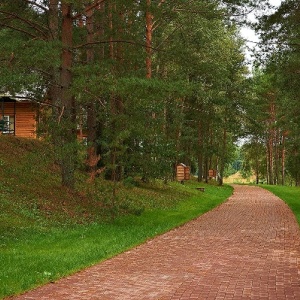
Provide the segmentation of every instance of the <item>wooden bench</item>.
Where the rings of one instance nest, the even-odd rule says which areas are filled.
[[[205,191],[205,188],[203,187],[197,187],[196,189],[203,192]]]

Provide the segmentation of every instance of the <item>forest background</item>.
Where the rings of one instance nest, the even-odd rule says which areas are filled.
[[[135,181],[137,177],[147,182],[152,179],[162,179],[166,182],[173,179],[175,167],[179,162],[189,165],[200,181],[209,179],[209,169],[217,170],[219,183],[222,184],[228,166],[236,159],[237,143],[242,138],[245,142],[239,151],[244,174],[255,172],[256,182],[263,180],[270,184],[299,183],[299,160],[298,55],[298,31],[299,5],[297,1],[285,0],[275,11],[265,14],[270,7],[268,1],[225,0],[221,1],[162,1],[82,0],[66,1],[50,0],[45,1],[16,0],[1,2],[0,9],[1,38],[0,53],[0,85],[2,92],[16,97],[21,95],[40,104],[42,108],[41,123],[38,134],[51,143],[61,170],[62,185],[74,190],[76,183],[76,170],[85,168],[91,182],[99,175],[115,182],[125,179]],[[258,23],[252,25],[261,36],[260,53],[251,77],[245,62],[245,42],[239,34],[240,27],[247,22],[247,16],[254,12],[257,16]],[[78,142],[78,132],[87,136],[87,144]]]
[[[37,133],[40,139],[25,139],[0,135],[0,263],[0,298],[17,294],[45,283],[50,282],[115,255],[194,218],[218,205],[230,196],[233,187],[203,183],[210,181],[209,170],[218,170],[218,184],[222,185],[224,176],[239,170],[246,176],[254,174],[256,183],[265,182],[274,186],[268,188],[287,201],[299,219],[299,188],[276,186],[280,184],[299,185],[300,144],[299,77],[299,30],[300,4],[295,0],[282,1],[280,6],[271,11],[268,1],[244,0],[138,0],[134,1],[116,0],[2,0],[0,4],[0,91],[14,98],[27,99],[40,105],[40,126]],[[246,40],[240,36],[240,27],[250,25],[260,37],[259,49],[250,73],[245,60]],[[172,181],[177,163],[187,164],[199,182],[191,180],[183,185]],[[247,24],[249,13],[257,16],[256,24]]]

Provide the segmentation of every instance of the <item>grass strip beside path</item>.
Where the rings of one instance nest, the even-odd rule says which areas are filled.
[[[220,187],[205,184],[205,192],[198,191],[195,187],[200,185],[194,181],[185,185],[174,184],[174,192],[185,189],[189,196],[174,207],[145,210],[141,216],[128,215],[120,217],[110,223],[99,223],[58,227],[27,227],[23,229],[22,234],[15,238],[1,237],[0,244],[0,298],[20,293],[38,286],[65,276],[109,258],[130,248],[142,243],[146,240],[180,225],[212,209],[228,198],[232,192],[232,188],[228,186]]]
[[[265,185],[261,185],[261,187],[266,189],[268,190],[286,202],[287,204],[291,209],[295,215],[298,222],[300,225],[300,187],[283,186]]]

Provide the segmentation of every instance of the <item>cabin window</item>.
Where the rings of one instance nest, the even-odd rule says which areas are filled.
[[[15,119],[14,116],[10,116],[6,115],[4,116],[2,116],[3,123],[3,127],[2,132],[4,134],[14,134],[15,123]]]

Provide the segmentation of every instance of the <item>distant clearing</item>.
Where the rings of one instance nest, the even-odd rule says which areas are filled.
[[[228,177],[224,178],[224,183],[228,184],[235,183],[240,183],[247,184],[254,183],[255,181],[255,176],[253,175],[247,178],[243,178],[240,172],[238,172]]]

